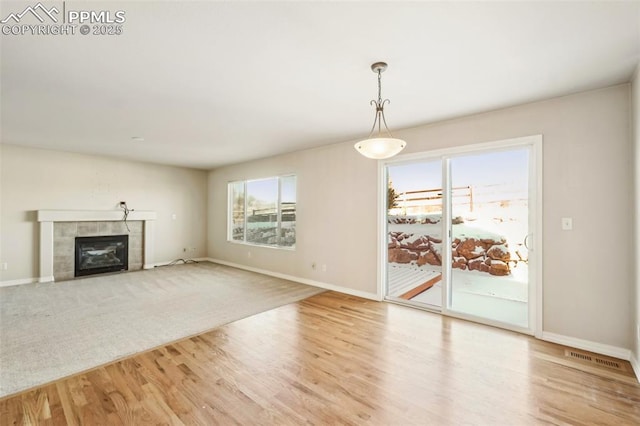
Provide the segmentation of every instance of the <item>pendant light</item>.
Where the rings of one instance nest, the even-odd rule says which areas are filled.
[[[381,73],[387,69],[387,64],[384,62],[377,62],[371,65],[372,72],[377,73],[378,85],[378,100],[371,100],[370,104],[375,106],[376,109],[374,122],[370,133],[367,139],[357,142],[354,146],[357,151],[364,156],[373,159],[384,159],[392,157],[396,155],[405,148],[406,144],[404,140],[394,138],[388,128],[384,114],[384,105],[390,102],[388,99],[382,100],[381,93]],[[384,129],[381,128],[384,124]]]

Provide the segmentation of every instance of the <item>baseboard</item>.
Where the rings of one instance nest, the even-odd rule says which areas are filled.
[[[632,352],[629,360],[636,376],[636,378],[640,384],[640,363],[638,360],[637,356]]]
[[[629,361],[631,360],[631,351],[628,349],[604,344],[581,339],[543,331],[541,340],[543,340],[571,347],[588,351],[595,353]]]
[[[38,283],[54,282],[54,276],[48,277],[30,278],[0,281],[0,287],[4,287],[20,285]]]
[[[235,263],[213,258],[208,258],[205,260],[215,263],[236,268],[271,276],[321,288],[372,300],[378,301],[382,300],[376,294],[362,291],[327,283],[280,273]]]

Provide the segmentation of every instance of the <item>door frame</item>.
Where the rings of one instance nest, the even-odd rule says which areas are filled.
[[[435,150],[399,155],[390,159],[378,160],[378,199],[377,220],[378,252],[377,295],[380,300],[386,300],[388,243],[387,242],[387,166],[402,163],[433,160],[449,161],[449,158],[457,155],[479,153],[526,146],[530,147],[529,167],[530,173],[529,185],[530,203],[529,230],[532,237],[529,252],[529,267],[535,279],[529,281],[529,327],[525,328],[513,326],[496,321],[448,310],[445,298],[449,292],[448,286],[449,280],[449,268],[443,268],[443,302],[440,313],[448,316],[455,317],[511,330],[541,338],[543,326],[543,255],[543,222],[542,218],[543,182],[542,171],[543,135],[532,135],[523,137],[479,143]],[[444,174],[451,168],[443,166],[443,207],[449,200],[450,181]],[[451,237],[443,232],[443,247],[451,247]],[[443,265],[450,263],[450,254],[448,250],[443,250]],[[443,224],[451,213],[450,208],[443,208]]]

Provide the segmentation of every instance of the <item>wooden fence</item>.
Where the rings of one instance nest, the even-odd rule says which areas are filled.
[[[408,191],[400,193],[396,201],[397,206],[393,209],[401,209],[402,213],[407,215],[407,210],[416,209],[422,209],[426,211],[433,210],[441,210],[443,188],[429,189],[413,191]],[[474,195],[472,186],[465,186],[461,187],[456,187],[452,188],[452,199],[460,198],[464,200],[458,204],[468,204],[470,213],[474,211]]]

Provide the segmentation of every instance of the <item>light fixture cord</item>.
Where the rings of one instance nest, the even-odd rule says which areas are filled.
[[[391,101],[387,100],[389,99],[382,100],[381,91],[381,74],[382,70],[378,68],[377,72],[378,76],[378,97],[377,102],[374,100],[370,101],[372,105],[375,105],[376,109],[376,113],[375,118],[369,137],[371,137],[375,131],[377,123],[378,131],[378,137],[383,133],[381,128],[383,124],[387,133],[389,137],[393,137],[387,125],[384,113],[384,104]]]
[[[381,70],[379,69],[377,73],[378,73],[378,105],[380,106],[382,105],[381,88]]]
[[[378,99],[377,108],[376,112],[377,116],[376,118],[378,122],[378,134],[381,134],[381,122],[380,117],[384,118],[384,113],[381,94],[381,71],[379,68],[378,73]],[[385,122],[385,126],[386,128],[386,124]]]

